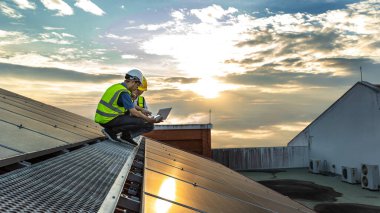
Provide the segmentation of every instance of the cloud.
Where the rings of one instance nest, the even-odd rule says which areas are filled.
[[[198,18],[199,18],[201,22],[206,23],[210,23],[215,24],[224,17],[230,14],[232,14],[237,12],[239,11],[235,8],[230,7],[226,10],[224,10],[221,6],[213,4],[213,5],[206,8],[200,9],[194,9],[190,10],[190,13],[194,15]]]
[[[162,29],[166,29],[172,27],[177,23],[175,22],[169,21],[171,22],[168,22],[160,24],[146,24],[140,25],[137,27],[127,27],[124,29],[138,29],[150,31],[157,31]]]
[[[82,9],[87,12],[89,12],[95,15],[102,16],[106,13],[105,12],[95,4],[89,0],[77,0],[76,4],[74,5]]]
[[[169,120],[169,117],[165,123],[166,124],[198,124],[207,123],[205,122],[208,118],[208,114],[204,113],[194,113],[192,114],[179,116],[171,117]]]
[[[39,34],[39,41],[49,43],[66,45],[70,44],[74,43],[73,42],[67,39],[71,38],[75,38],[75,36],[70,34],[64,33],[50,32],[48,33],[43,33]]]
[[[96,108],[101,96],[109,84],[104,85],[99,83],[95,84],[88,82],[89,83],[77,82],[50,82],[42,80],[34,80],[32,81],[28,79],[13,78],[5,75],[0,83],[0,87],[36,100],[73,112],[91,119],[93,120]],[[18,85],[23,85],[22,87]]]
[[[21,32],[15,31],[10,31],[0,30],[0,47],[4,46],[17,44],[28,43],[30,42],[30,38]]]
[[[58,82],[71,82],[94,83],[103,83],[120,80],[121,81],[123,80],[123,76],[118,75],[106,74],[90,74],[73,71],[54,68],[31,67],[1,63],[0,64],[0,74],[3,78],[8,77],[27,80],[35,81]]]
[[[103,74],[103,73],[120,75],[118,74],[125,74],[125,70],[128,70],[134,68],[131,66],[109,65],[100,63],[96,56],[100,56],[106,53],[104,49],[92,49],[72,48],[68,44],[66,48],[58,48],[53,51],[46,54],[40,54],[32,52],[26,53],[22,51],[18,52],[9,52],[5,51],[0,53],[0,63],[19,65],[32,67],[57,68],[67,70],[71,70],[80,72],[84,73],[97,74]]]
[[[51,31],[49,30],[63,30],[66,28],[60,27],[55,27],[43,26],[43,29]]]
[[[171,14],[171,15],[175,20],[180,21],[185,19],[185,16],[182,11],[173,11]]]
[[[0,73],[2,77],[1,86],[14,89],[31,97],[40,97],[45,101],[92,118],[99,98],[108,86],[122,80],[122,74],[132,66],[141,68],[148,76],[149,90],[144,94],[152,111],[169,106],[174,107],[167,123],[207,123],[209,119],[208,109],[212,110],[211,120],[214,125],[213,134],[213,147],[266,146],[275,146],[284,145],[336,100],[360,78],[359,66],[363,67],[364,80],[369,80],[374,83],[380,82],[379,71],[380,54],[379,41],[379,3],[375,1],[361,1],[361,2],[332,10],[325,9],[319,14],[304,12],[280,13],[271,8],[271,14],[248,13],[244,11],[215,5],[193,10],[185,8],[169,11],[167,21],[156,20],[137,26],[140,21],[136,16],[123,22],[129,26],[136,24],[121,33],[119,23],[107,29],[100,39],[90,44],[92,48],[84,46],[76,35],[65,33],[62,28],[44,27],[44,32],[30,39],[30,35],[22,32],[0,30]],[[36,52],[32,44],[25,47],[19,44],[43,41],[45,43],[36,43],[47,52]],[[215,97],[215,92],[219,93],[218,97],[209,99],[204,97]],[[39,91],[47,91],[38,96]],[[105,62],[104,57],[112,59]]]
[[[225,129],[220,130],[212,129],[212,141],[216,141],[211,145],[215,148],[222,148],[245,147],[262,147],[283,146],[285,141],[290,140],[296,134],[307,126],[310,122],[294,122],[290,123],[286,123],[264,126],[260,126],[256,128],[248,129],[238,129],[233,131]]]
[[[165,82],[169,82],[173,83],[175,82],[183,84],[195,83],[200,79],[198,78],[193,78],[177,77],[171,77],[169,78],[165,78],[164,80]]]
[[[121,56],[123,59],[136,59],[139,57],[137,55],[133,55],[125,54]]]
[[[10,18],[19,19],[23,17],[23,15],[22,15],[17,11],[7,5],[6,2],[0,2],[0,12],[4,14],[4,15],[9,17]]]
[[[296,122],[294,127],[292,124],[288,125],[281,125],[265,126],[261,126],[256,129],[244,129],[232,131],[226,130],[212,130],[212,141],[215,141],[212,144],[212,148],[225,148],[248,147],[263,147],[284,146],[284,141],[290,140],[299,131],[306,127],[309,122]]]
[[[268,138],[274,135],[274,132],[269,130],[261,129],[248,129],[240,131],[236,131],[230,132],[232,131],[227,131],[219,130],[221,131],[216,130],[215,129],[214,134],[223,136],[227,136],[227,135],[233,139],[249,139],[253,140],[258,139],[263,139]]]
[[[280,92],[282,92],[278,85],[322,86],[329,86],[346,85],[355,82],[354,76],[350,77],[344,76],[336,76],[332,73],[309,73],[293,71],[291,72],[285,70],[292,70],[292,64],[299,62],[297,59],[289,59],[282,64],[277,66],[288,66],[288,69],[284,70],[277,70],[272,67],[264,67],[258,68],[253,71],[249,71],[243,74],[231,74],[220,78],[221,81],[232,83],[246,85],[265,87],[271,88]],[[335,68],[338,69],[354,69],[348,64],[340,66],[336,65]],[[328,60],[326,58],[325,66],[329,66]],[[354,66],[355,62],[351,62],[351,66]],[[335,59],[329,59],[333,61]]]
[[[64,1],[60,0],[41,0],[41,2],[47,9],[52,10],[56,10],[59,12],[55,15],[60,16],[73,15],[74,13],[73,9],[66,3]]]
[[[11,0],[21,9],[32,9],[32,10],[36,9],[36,7],[35,3],[31,2],[30,2],[27,0]]]
[[[310,122],[293,122],[295,123],[291,123],[279,124],[272,126],[279,129],[279,130],[286,131],[295,132],[297,133],[303,130],[309,123]]]
[[[206,78],[233,72],[242,72],[245,70],[235,64],[227,65],[223,62],[232,56],[243,57],[246,51],[241,48],[235,48],[235,43],[245,37],[244,33],[250,26],[245,23],[250,18],[245,15],[235,15],[236,9],[230,8],[226,10],[216,5],[202,9],[189,11],[185,9],[175,11],[185,16],[179,19],[172,17],[174,19],[155,25],[166,26],[161,31],[157,31],[152,37],[141,44],[140,48],[148,54],[173,57],[173,62],[177,64],[177,69],[184,73],[188,77],[204,76]],[[201,22],[197,23],[186,21],[201,17]],[[206,19],[207,14],[210,14],[210,20]]]
[[[120,36],[113,34],[109,33],[111,34],[106,34],[105,37],[108,38],[120,40],[125,40],[129,41],[127,40],[132,40],[132,37],[126,36]]]
[[[367,58],[380,63],[380,50],[376,42],[378,40],[380,20],[377,18],[380,14],[379,3],[375,1],[364,1],[349,5],[345,8],[327,11],[320,14],[298,13],[275,13],[267,17],[256,17],[252,15],[239,13],[235,8],[224,9],[220,6],[214,5],[202,9],[188,10],[184,9],[175,11],[179,18],[156,24],[156,26],[165,26],[162,31],[156,32],[150,40],[144,42],[141,47],[147,54],[165,55],[173,58],[177,65],[177,69],[190,77],[202,76],[209,77],[222,76],[228,74],[243,73],[271,65],[274,70],[289,72],[313,73],[315,74],[328,73],[332,76],[344,76],[351,75],[345,69],[326,66],[318,60],[325,58]],[[194,17],[199,18],[200,23],[188,22]]]

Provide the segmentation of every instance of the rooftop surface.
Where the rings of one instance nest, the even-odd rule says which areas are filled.
[[[293,199],[312,209],[318,204],[339,203],[350,203],[370,205],[379,207],[379,210],[370,212],[380,212],[380,191],[371,191],[362,189],[360,184],[351,184],[341,181],[341,176],[326,176],[318,174],[313,174],[308,172],[307,168],[301,168],[299,169],[291,169],[283,170],[276,172],[241,172],[239,173],[254,180],[259,182],[263,181],[286,180],[293,180],[308,181],[313,182],[318,185],[322,187],[331,187],[334,191],[328,193],[326,190],[325,201],[321,201],[321,199],[313,199],[315,200],[306,199],[307,195],[302,198]],[[300,192],[301,190],[307,191],[311,188],[298,188]]]
[[[251,180],[218,163],[166,145],[140,136],[140,144],[135,147],[122,143],[114,143],[104,139],[100,131],[101,127],[89,119],[8,91],[0,89],[0,212],[114,212],[116,208],[122,212],[219,212],[292,213],[299,212],[308,213],[313,211],[281,194]],[[170,128],[212,128],[211,124],[204,125],[171,125]]]

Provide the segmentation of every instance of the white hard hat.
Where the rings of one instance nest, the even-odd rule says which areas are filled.
[[[137,69],[133,69],[129,71],[128,71],[125,77],[126,79],[135,80],[139,81],[141,85],[143,82],[143,76],[141,71]]]

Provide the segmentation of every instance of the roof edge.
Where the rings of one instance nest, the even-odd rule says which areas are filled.
[[[155,125],[154,131],[155,130],[170,130],[187,129],[212,129],[213,127],[214,126],[210,123],[208,124],[177,124],[159,125]]]

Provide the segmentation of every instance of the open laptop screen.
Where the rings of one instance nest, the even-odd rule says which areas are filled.
[[[158,111],[157,115],[159,115],[164,119],[162,120],[166,120],[172,108],[171,107],[169,108],[163,108]]]

